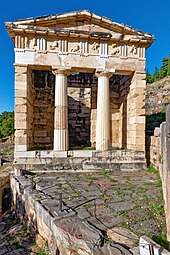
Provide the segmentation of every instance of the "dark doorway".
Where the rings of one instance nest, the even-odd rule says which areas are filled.
[[[96,87],[97,83],[97,78],[93,75],[95,74],[88,73],[84,73],[80,72],[82,73],[76,73],[78,74],[68,76],[68,107],[69,135],[69,144],[71,149],[78,149],[84,147],[91,147],[91,115],[93,91],[93,87]]]

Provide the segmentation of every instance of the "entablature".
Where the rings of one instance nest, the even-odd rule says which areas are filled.
[[[58,54],[67,54],[82,55],[89,56],[87,55],[106,57],[125,57],[140,58],[145,59],[145,52],[146,46],[138,39],[132,39],[128,41],[122,40],[118,40],[118,38],[110,39],[106,40],[106,37],[102,38],[102,37],[98,38],[88,37],[77,37],[76,35],[71,37],[65,36],[67,37],[56,35],[55,37],[51,37],[45,34],[33,34],[21,33],[21,34],[17,32],[15,36],[15,48],[21,51],[21,49],[38,51],[45,52],[54,52]]]

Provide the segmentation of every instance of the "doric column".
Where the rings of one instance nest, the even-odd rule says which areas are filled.
[[[96,150],[105,151],[109,149],[110,141],[110,114],[109,85],[109,78],[110,78],[112,74],[108,72],[99,72],[101,73],[96,73],[96,75],[98,79],[98,85],[97,102],[96,131]]]
[[[66,70],[62,69],[59,69],[52,72],[56,75],[55,80],[55,103],[54,122],[54,150],[59,151],[64,151],[68,150],[68,107],[67,88],[67,75],[70,73]]]

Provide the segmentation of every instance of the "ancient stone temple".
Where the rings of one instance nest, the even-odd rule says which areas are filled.
[[[136,151],[145,151],[145,115],[144,102],[145,76],[146,50],[155,39],[152,35],[115,22],[108,18],[102,17],[85,10],[82,11],[24,19],[5,23],[8,32],[15,45],[15,130],[15,155],[20,155],[27,152],[43,149],[54,151],[68,151],[80,146],[93,147],[98,151],[106,151],[112,148],[125,148]]]

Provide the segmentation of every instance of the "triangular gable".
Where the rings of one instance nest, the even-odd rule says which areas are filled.
[[[53,15],[30,18],[14,21],[16,22],[6,22],[5,24],[10,35],[12,37],[11,31],[15,28],[23,28],[27,29],[31,28],[37,30],[45,30],[50,29],[68,31],[73,31],[71,32],[78,31],[96,32],[107,33],[111,35],[108,37],[113,37],[113,35],[117,34],[117,36],[130,35],[137,39],[138,38],[146,39],[149,44],[153,42],[155,38],[150,34],[134,29],[132,27],[114,22],[110,19],[97,15],[86,10],[81,11],[73,12],[68,13]]]

